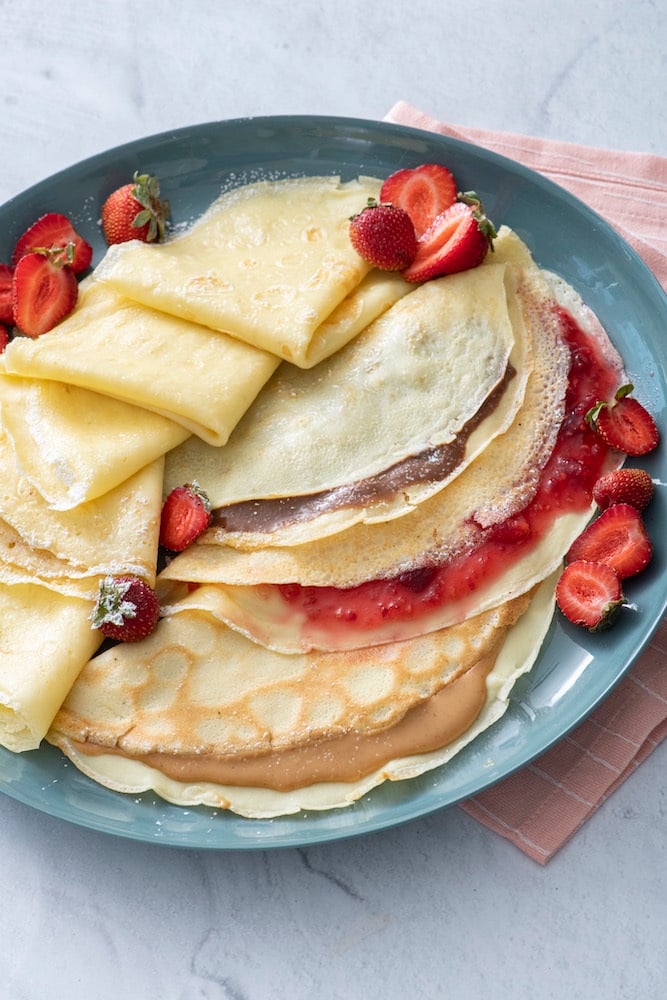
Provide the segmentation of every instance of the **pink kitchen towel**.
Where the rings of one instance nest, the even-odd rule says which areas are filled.
[[[460,805],[469,815],[507,839],[539,863],[545,864],[576,832],[667,735],[667,619],[664,620],[632,670],[583,723],[529,765]],[[513,159],[538,172],[570,191],[606,219],[631,244],[667,291],[667,158],[646,154],[608,150],[502,132],[442,123],[401,101],[388,112],[387,121],[431,131],[473,143]]]

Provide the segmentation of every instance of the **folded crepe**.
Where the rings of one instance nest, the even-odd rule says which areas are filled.
[[[7,374],[54,381],[87,389],[158,414],[213,444],[222,444],[280,362],[274,356],[202,326],[132,303],[95,279],[85,279],[75,310],[52,330],[36,339],[16,337],[5,350],[4,364]]]
[[[0,581],[0,744],[15,753],[36,749],[47,732],[52,720],[83,666],[99,646],[102,638],[99,632],[92,629],[90,619],[91,605],[89,600],[64,595],[38,584],[28,583],[10,585]]]
[[[152,636],[142,642],[105,651],[87,663],[50,728],[47,739],[62,749],[83,772],[112,789],[135,793],[152,789],[169,801],[182,805],[206,804],[261,818],[307,809],[327,809],[348,805],[380,782],[414,777],[445,762],[504,713],[514,681],[533,664],[553,612],[553,579],[536,592],[461,625],[410,641],[356,653],[281,655],[262,648],[226,628],[216,615],[186,608],[163,619]]]
[[[612,393],[623,380],[622,362],[594,315],[567,285],[542,274],[517,236],[508,233],[502,252],[516,261],[527,328],[531,331],[533,361],[521,407],[510,427],[495,439],[446,487],[397,521],[354,525],[341,533],[304,544],[242,551],[226,546],[224,529],[214,526],[192,547],[172,561],[161,574],[160,583],[166,605],[182,594],[181,584],[211,583],[214,589],[193,592],[192,601],[211,601],[215,594],[215,609],[230,625],[260,643],[285,652],[314,649],[343,649],[403,640],[424,631],[442,628],[495,606],[530,589],[555,570],[574,537],[582,530],[594,510],[592,501],[554,513],[548,530],[522,544],[520,518],[537,492],[541,476],[557,442],[564,416],[571,354],[565,339],[567,324],[556,304],[565,303],[601,353]],[[474,559],[486,560],[484,544],[497,526],[520,532],[515,543],[507,546],[507,556],[496,560],[496,572],[476,583],[479,572]],[[444,573],[467,558],[470,583],[448,595]],[[392,601],[392,593],[407,606],[419,604],[420,614],[378,613],[379,602]],[[361,598],[377,607],[367,622],[357,610],[355,588],[361,588]],[[620,464],[620,456],[609,453],[608,465]]]
[[[42,496],[22,474],[7,434],[0,426],[0,582],[47,582],[62,592],[95,595],[98,579],[106,574],[133,573],[152,583],[155,579],[161,510],[164,458],[159,458],[110,492],[67,511],[51,510]]]
[[[308,177],[256,182],[227,191],[187,230],[156,246],[133,241],[111,247],[96,269],[96,279],[105,282],[130,299],[215,330],[223,331],[253,346],[306,368],[337,350],[364,326],[360,303],[367,294],[372,302],[389,288],[391,297],[406,292],[409,286],[396,276],[372,276],[361,300],[345,303],[372,269],[353,249],[349,239],[349,218],[364,208],[369,198],[379,196],[381,181],[365,178],[342,183],[338,177]]]
[[[309,370],[283,365],[272,378],[221,449],[191,438],[167,456],[164,490],[195,479],[207,492],[225,543],[243,547],[298,544],[346,529],[357,522],[369,523],[397,518],[445,486],[481,453],[491,440],[508,428],[521,404],[532,360],[513,268],[504,263],[500,248],[494,264],[427,283],[404,296],[334,357]]]
[[[188,438],[191,433],[180,424],[150,411],[92,391],[52,380],[25,378],[3,374],[0,367],[0,419],[13,447],[21,474],[33,485],[52,508],[65,511],[109,492]]]

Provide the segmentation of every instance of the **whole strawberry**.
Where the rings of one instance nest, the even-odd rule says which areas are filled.
[[[0,354],[2,354],[6,348],[9,342],[9,335],[7,330],[4,325],[0,324]]]
[[[609,472],[600,477],[595,484],[593,490],[593,498],[598,506],[603,510],[614,504],[623,503],[629,504],[641,511],[647,507],[653,496],[654,489],[651,477],[645,469],[623,467]]]
[[[207,495],[195,480],[192,483],[174,488],[167,497],[162,509],[160,531],[160,544],[166,549],[172,552],[181,552],[207,529],[211,520],[211,505]]]
[[[379,203],[369,198],[367,206],[350,220],[350,237],[353,247],[362,258],[381,270],[392,271],[402,271],[413,261],[417,247],[417,240],[413,223],[405,210],[391,204]]]
[[[155,591],[141,578],[131,575],[115,577],[108,575],[100,583],[98,597],[91,618],[93,628],[98,629],[108,638],[124,642],[135,642],[147,637],[156,627],[160,612],[158,597]]]
[[[106,241],[109,245],[135,240],[146,242],[158,242],[163,239],[170,210],[168,201],[161,199],[159,182],[156,177],[135,172],[133,181],[115,190],[107,199],[102,208],[101,217],[102,227]]]

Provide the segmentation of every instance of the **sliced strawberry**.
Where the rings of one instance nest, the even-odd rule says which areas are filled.
[[[421,236],[438,215],[455,203],[457,195],[457,186],[453,174],[445,167],[439,164],[429,163],[413,168],[407,168],[396,171],[385,180],[380,191],[380,202],[390,203],[405,210],[411,218],[417,237]]]
[[[603,510],[614,504],[623,503],[629,504],[641,511],[649,505],[654,491],[653,482],[649,474],[643,469],[625,467],[610,471],[599,478],[593,489],[593,498],[599,507]]]
[[[14,269],[9,265],[0,263],[0,323],[13,324],[12,295],[12,282]]]
[[[76,276],[70,267],[62,262],[62,254],[36,252],[28,254],[20,259],[14,270],[12,291],[13,321],[25,335],[35,338],[50,330],[73,309],[78,297],[78,285]]]
[[[380,269],[390,271],[402,271],[413,259],[416,252],[417,242],[413,224],[408,214],[401,208],[390,204],[378,203],[371,198],[365,208],[351,219],[349,231],[351,243],[358,254],[365,260]]]
[[[439,276],[460,272],[478,266],[492,247],[496,232],[490,220],[484,215],[481,203],[473,193],[460,196],[459,201],[441,214],[423,234],[417,244],[417,250],[413,263],[402,273],[406,280],[413,282],[423,282]]]
[[[586,413],[586,418],[590,425],[595,428],[608,445],[631,456],[643,455],[653,450],[659,442],[659,433],[654,419],[639,401],[630,395],[634,388],[631,383],[620,387],[612,402],[600,401]]]
[[[4,325],[0,324],[0,355],[4,352],[9,342],[9,335],[7,330]]]
[[[156,592],[141,578],[130,575],[124,576],[107,576],[100,583],[98,595],[91,618],[93,628],[98,629],[108,638],[126,642],[137,642],[149,635],[156,627],[160,612],[159,602]]]
[[[66,256],[66,261],[76,274],[80,274],[90,266],[93,252],[91,245],[78,234],[69,219],[64,215],[57,213],[47,213],[39,218],[18,240],[13,255],[13,262],[15,266],[23,256],[41,250],[61,250]]]
[[[612,567],[621,579],[635,575],[645,568],[651,559],[652,551],[651,541],[639,511],[629,504],[619,503],[606,508],[575,540],[567,553],[568,562],[583,560],[606,563]]]
[[[162,510],[160,532],[160,544],[169,551],[181,552],[206,530],[211,520],[211,506],[208,497],[196,481],[174,488],[166,499]]]
[[[612,625],[624,601],[620,577],[608,564],[578,560],[569,564],[562,573],[556,586],[556,601],[563,614],[574,624],[582,626],[593,632],[602,630]]]

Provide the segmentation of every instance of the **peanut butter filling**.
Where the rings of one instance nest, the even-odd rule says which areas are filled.
[[[94,756],[112,754],[141,762],[182,783],[207,782],[222,785],[269,788],[278,791],[288,791],[322,782],[354,782],[396,758],[430,752],[444,747],[470,728],[485,704],[486,696],[486,679],[494,664],[495,653],[485,657],[434,695],[408,711],[399,722],[385,730],[370,734],[352,732],[313,744],[298,746],[285,751],[233,757],[194,754],[178,755],[160,752],[130,757],[119,748],[72,740],[70,745],[81,755]]]

